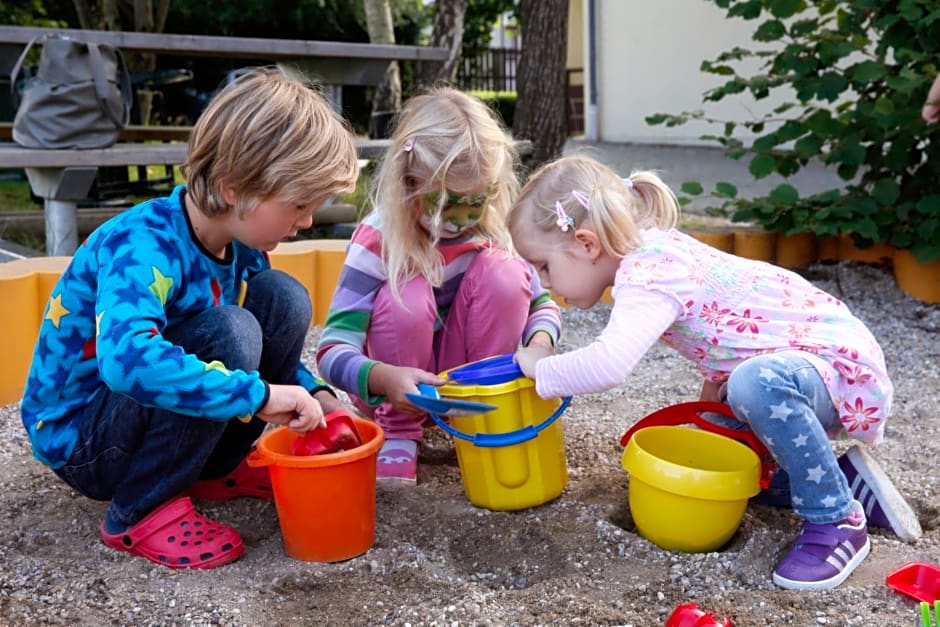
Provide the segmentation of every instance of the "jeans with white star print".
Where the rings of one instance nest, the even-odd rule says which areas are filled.
[[[727,383],[727,401],[737,418],[746,424],[767,447],[781,468],[789,477],[793,509],[800,517],[810,522],[821,524],[840,522],[853,511],[853,496],[838,463],[826,432],[838,418],[834,404],[821,377],[813,366],[796,350],[756,356],[747,360],[733,370]]]

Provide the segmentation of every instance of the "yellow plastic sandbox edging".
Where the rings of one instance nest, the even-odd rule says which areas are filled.
[[[21,398],[46,304],[56,283],[70,261],[71,257],[33,257],[0,264],[0,328],[3,334],[0,364],[0,406],[16,402]],[[270,255],[272,266],[290,274],[303,284],[310,294],[314,314],[313,324],[323,325],[345,257],[345,249],[349,240],[305,240],[281,244]]]

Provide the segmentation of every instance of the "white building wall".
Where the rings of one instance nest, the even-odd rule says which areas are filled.
[[[783,100],[778,96],[755,102],[745,94],[730,96],[717,103],[703,104],[703,93],[723,83],[726,78],[703,73],[699,68],[702,61],[738,46],[753,50],[763,46],[751,40],[752,33],[761,20],[727,19],[725,12],[706,0],[594,0],[596,16],[595,56],[597,77],[597,123],[598,140],[620,142],[717,145],[699,139],[703,133],[721,134],[721,127],[698,122],[690,122],[675,128],[647,125],[644,117],[657,113],[677,113],[704,108],[709,117],[741,121],[770,111]],[[582,0],[584,20],[588,17],[588,0]],[[589,40],[585,35],[585,64],[589,58]]]

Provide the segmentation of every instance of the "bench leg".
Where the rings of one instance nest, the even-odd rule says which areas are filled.
[[[78,242],[77,213],[77,201],[86,196],[97,173],[97,167],[76,166],[63,168],[26,168],[27,177],[34,194],[44,199],[45,211],[46,254],[50,256],[68,256],[73,254],[77,248]]]
[[[78,240],[77,215],[77,203],[73,201],[65,201],[45,199],[45,218],[46,254],[50,256],[68,256],[73,254],[77,248]]]

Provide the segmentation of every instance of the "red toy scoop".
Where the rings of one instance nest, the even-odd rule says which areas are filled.
[[[940,566],[922,562],[910,562],[901,566],[886,577],[886,584],[890,587],[917,600],[929,603],[940,600]]]
[[[338,410],[325,415],[326,426],[312,429],[294,441],[292,450],[294,455],[303,456],[319,455],[354,449],[363,443],[351,417],[344,410]]]

